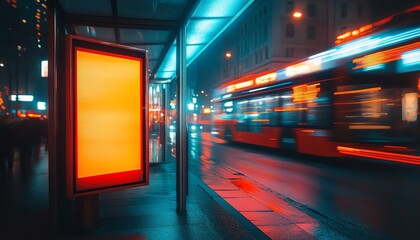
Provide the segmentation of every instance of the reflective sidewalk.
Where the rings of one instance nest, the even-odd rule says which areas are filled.
[[[56,236],[49,235],[48,218],[48,153],[43,145],[37,147],[31,160],[26,161],[27,167],[23,170],[18,154],[15,155],[14,166],[12,174],[3,174],[1,180],[1,194],[0,239],[201,239],[263,239],[267,238],[262,232],[220,198],[215,198],[215,193],[200,180],[193,175],[189,173],[189,194],[187,200],[187,214],[176,214],[176,201],[175,162],[153,164],[150,168],[150,186],[135,188],[100,194],[100,227],[93,231],[82,233],[71,230],[67,233]],[[159,142],[151,138],[151,153],[158,153],[159,149],[153,145]]]

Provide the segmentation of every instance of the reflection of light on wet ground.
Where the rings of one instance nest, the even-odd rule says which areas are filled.
[[[26,159],[22,159],[18,151],[15,151],[13,165],[13,171],[5,173],[0,180],[0,223],[2,224],[0,228],[0,239],[48,239],[48,200],[48,153],[43,145],[39,145],[32,148],[31,158]]]
[[[162,156],[161,145],[159,136],[156,136],[158,137],[152,135],[149,139],[149,162],[152,163],[158,163],[163,161]]]
[[[219,139],[208,133],[201,133],[201,141],[197,155],[198,170],[202,181],[219,196],[272,239],[347,239],[333,229],[307,213],[290,202],[288,198],[280,196],[271,190],[249,178],[243,174],[223,164],[217,163],[211,159],[219,155],[214,152],[216,143],[225,143],[225,141]],[[257,162],[260,163],[266,159],[258,159]],[[258,155],[250,158],[257,158],[262,157]],[[308,194],[314,194],[313,191],[308,191]],[[190,141],[191,144],[195,143],[195,141]],[[253,167],[251,165],[243,167]],[[277,167],[269,165],[272,168]],[[266,174],[262,171],[261,174]],[[295,184],[295,187],[300,185]],[[260,169],[253,169],[257,171]]]

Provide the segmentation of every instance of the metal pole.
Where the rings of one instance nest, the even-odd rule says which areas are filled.
[[[16,60],[16,100],[15,98],[16,104],[16,117],[18,117],[19,109],[20,109],[19,94],[19,74],[20,68],[20,58],[21,52],[20,54],[20,49],[18,49],[18,52]]]
[[[188,169],[187,162],[187,145],[186,112],[185,105],[186,107],[186,49],[185,26],[183,23],[178,31],[177,48],[177,97],[176,95],[177,103],[177,124],[176,145],[177,169],[176,173],[177,181],[177,213],[185,213],[186,211],[187,180]]]
[[[57,71],[56,67],[57,55],[57,8],[54,0],[48,3],[48,77],[48,112],[48,145],[49,159],[48,163],[49,173],[49,200],[50,230],[53,235],[58,232],[58,202],[56,160],[56,141],[57,118],[56,114],[57,92]]]
[[[72,214],[72,205],[71,200],[66,197],[66,174],[65,151],[66,147],[65,132],[66,121],[64,112],[65,106],[64,98],[65,94],[65,90],[64,81],[58,81],[65,78],[65,63],[64,58],[65,54],[64,43],[64,26],[62,20],[62,13],[59,8],[56,0],[48,1],[48,82],[48,139],[49,161],[48,165],[49,173],[49,191],[50,229],[52,234],[56,234],[64,230],[70,222],[69,220]]]

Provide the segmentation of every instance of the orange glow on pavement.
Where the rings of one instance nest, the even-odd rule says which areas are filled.
[[[76,54],[77,84],[76,88],[77,110],[76,118],[77,130],[76,134],[77,156],[77,172],[76,179],[121,172],[127,172],[141,169],[141,161],[142,131],[141,124],[143,120],[141,116],[141,87],[142,81],[141,76],[142,60],[138,59],[92,51],[81,48],[76,48]]]

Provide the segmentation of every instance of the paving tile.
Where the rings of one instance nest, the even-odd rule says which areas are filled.
[[[224,183],[222,182],[218,184],[208,184],[208,185],[212,190],[217,191],[225,191],[240,190],[237,187],[232,184],[228,183]]]
[[[253,198],[226,198],[225,201],[227,202],[238,211],[240,212],[259,211],[273,211],[255,199]]]
[[[164,239],[177,240],[193,239],[208,240],[223,239],[206,224],[198,224],[196,225],[170,226],[164,226],[149,228],[141,228],[133,229],[132,232],[139,235],[144,237],[149,240],[160,240]]]
[[[241,212],[242,216],[243,215],[249,220],[253,223],[258,226],[271,226],[269,225],[276,226],[283,226],[292,224],[292,222],[275,212]]]
[[[251,197],[242,191],[238,189],[239,190],[225,191],[217,191],[215,192],[223,198],[247,198]]]
[[[101,201],[100,202],[100,207],[112,206],[116,206],[133,205],[134,203],[133,198],[124,198],[120,199],[104,199]]]
[[[308,233],[318,239],[327,239],[342,240],[346,240],[349,239],[345,237],[340,234],[337,233],[331,229],[323,225],[322,225],[315,223],[306,223],[304,224],[296,224],[297,226],[301,228]]]
[[[94,232],[109,232],[121,230],[129,230],[131,227],[131,221],[130,217],[118,217],[104,218],[104,217],[100,219],[100,224],[99,228]]]
[[[131,219],[131,229],[140,228],[156,227],[173,226],[191,225],[196,224],[204,224],[208,221],[203,214],[199,212],[195,212],[191,211],[184,215],[179,215],[175,212],[170,212],[162,214],[162,213],[144,215],[132,216]]]
[[[305,231],[294,224],[290,224],[290,225],[280,227],[275,225],[271,226],[258,226],[260,230],[262,230],[268,236],[272,239],[293,240],[299,239],[300,240],[313,240],[317,239],[315,238]]]

